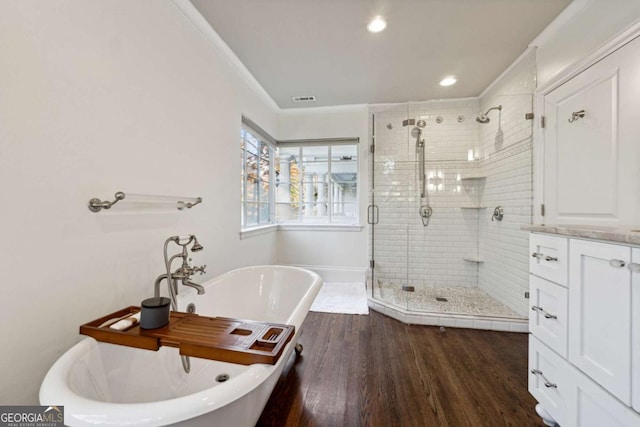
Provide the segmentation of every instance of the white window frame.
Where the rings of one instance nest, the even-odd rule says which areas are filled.
[[[246,176],[247,172],[246,168],[247,144],[246,139],[244,145],[243,160],[242,164],[244,169],[241,176],[245,177],[242,182],[241,195],[241,237],[258,234],[262,231],[275,227],[275,171],[274,164],[275,160],[276,142],[272,137],[253,121],[243,116],[242,119],[242,130],[250,134],[261,142],[266,144],[269,148],[269,191],[268,195],[269,213],[269,217],[266,221],[261,223],[259,217],[257,224],[247,224],[247,183]],[[258,216],[260,212],[259,205],[260,201],[258,201]],[[260,161],[260,153],[258,153],[258,165]]]
[[[355,218],[353,224],[349,224],[332,222],[333,215],[333,192],[328,190],[327,199],[327,222],[320,222],[306,223],[299,220],[302,218],[302,207],[305,203],[301,200],[299,204],[299,211],[298,220],[292,221],[277,221],[278,228],[285,230],[318,230],[335,231],[339,230],[348,231],[359,231],[363,228],[360,222],[361,178],[360,173],[360,161],[359,138],[337,138],[333,139],[294,140],[280,141],[277,142],[277,147],[299,148],[298,157],[301,164],[303,164],[303,149],[306,147],[328,147],[327,172],[328,176],[332,177],[332,147],[343,145],[353,145],[357,147],[356,151],[357,165],[356,201],[354,202],[355,210]],[[303,177],[300,184],[302,186]]]

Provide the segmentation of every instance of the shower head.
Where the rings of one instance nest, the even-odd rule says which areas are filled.
[[[414,127],[411,131],[411,136],[415,138],[420,138],[422,131],[422,129],[418,127]]]
[[[490,122],[490,120],[488,116],[488,113],[493,110],[497,110],[501,111],[502,109],[502,105],[498,105],[497,107],[492,107],[487,110],[484,114],[480,114],[476,119],[476,121],[480,123],[485,124]]]
[[[193,237],[193,245],[191,249],[192,252],[198,252],[203,250],[203,246],[198,242],[194,234]]]

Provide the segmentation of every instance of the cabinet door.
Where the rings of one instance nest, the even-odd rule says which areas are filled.
[[[569,361],[625,403],[630,406],[631,382],[631,273],[627,267],[630,261],[631,250],[629,247],[578,240],[571,240],[569,248],[570,253],[569,270]]]
[[[634,248],[632,255],[632,263],[630,266],[632,277],[632,314],[633,318],[632,325],[632,371],[632,405],[635,410],[640,412],[640,248]]]
[[[530,277],[530,307],[532,311],[529,316],[529,329],[531,333],[563,357],[567,357],[567,289],[558,285],[532,275]]]
[[[640,425],[640,414],[636,413],[628,407],[624,405],[583,374],[572,369],[570,397],[568,404],[570,408],[566,426],[593,427],[636,427]]]
[[[635,223],[640,212],[640,171],[637,167],[637,160],[640,156],[640,146],[637,142],[637,136],[640,132],[640,122],[637,118],[640,106],[640,44],[640,37],[576,76],[544,97],[544,114],[547,122],[544,131],[544,184],[545,222],[553,224],[589,224],[612,225]]]

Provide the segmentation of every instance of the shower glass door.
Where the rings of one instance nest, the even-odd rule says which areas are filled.
[[[476,139],[467,136],[476,134],[477,125],[473,119],[477,104],[463,106],[462,111],[473,120],[464,121],[451,114],[445,117],[434,115],[431,104],[411,104],[372,114],[375,146],[370,164],[372,220],[370,231],[370,249],[372,262],[373,296],[381,302],[409,311],[425,312],[464,313],[464,307],[453,302],[457,296],[478,285],[478,263],[473,260],[478,258],[478,229],[481,210],[476,196],[481,183],[468,179],[478,173],[478,162],[468,158],[468,146],[476,147]],[[450,140],[463,139],[456,147]],[[424,217],[425,210],[431,212],[429,217]]]
[[[414,184],[407,186],[407,179],[413,176],[413,165],[409,160],[409,127],[402,127],[402,122],[407,116],[407,106],[394,110],[374,114],[372,122],[375,138],[380,135],[384,142],[380,144],[375,141],[375,148],[371,154],[370,173],[372,187],[370,195],[370,254],[373,268],[371,270],[373,297],[381,302],[405,309],[409,308],[408,292],[402,291],[409,286],[409,253],[410,212],[415,202],[415,193],[416,189]]]

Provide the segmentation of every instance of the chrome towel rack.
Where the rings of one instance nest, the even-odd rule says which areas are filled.
[[[189,209],[196,205],[202,203],[203,199],[200,197],[187,197],[173,196],[153,195],[126,193],[120,191],[115,193],[113,201],[103,200],[96,198],[89,199],[88,208],[91,212],[97,213],[104,209],[109,209],[121,200],[125,200],[149,205],[156,204],[175,204],[178,210]]]

